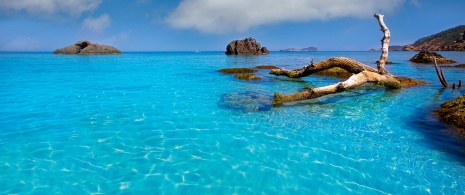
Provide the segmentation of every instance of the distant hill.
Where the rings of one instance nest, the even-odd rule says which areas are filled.
[[[401,46],[395,45],[393,46],[389,46],[389,49],[387,50],[392,51],[403,51],[403,50],[405,46]],[[373,49],[375,48],[371,49],[368,51],[373,52],[378,52],[382,50],[381,48],[379,49]]]
[[[312,51],[310,52],[317,51],[319,50],[315,47],[308,47],[306,48],[299,49],[293,48],[291,48],[280,50],[280,52],[307,52]]]
[[[410,51],[418,51],[422,50],[437,51],[465,51],[465,25],[462,25],[443,31],[433,35],[422,38],[418,40],[414,43],[406,46],[403,50]]]

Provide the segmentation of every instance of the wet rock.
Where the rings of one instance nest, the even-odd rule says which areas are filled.
[[[429,64],[434,64],[434,60],[433,57],[435,57],[438,64],[448,64],[457,63],[453,60],[451,60],[444,57],[434,52],[428,51],[420,51],[419,53],[414,56],[410,59],[411,62]]]
[[[221,72],[225,74],[231,74],[248,73],[254,73],[258,71],[258,70],[250,68],[224,68],[226,69],[221,69],[217,71]]]
[[[261,69],[268,69],[269,70],[274,69],[278,69],[280,68],[272,65],[259,65],[261,66],[257,66],[254,68]]]
[[[230,42],[227,46],[225,54],[232,55],[256,55],[269,54],[269,52],[266,47],[261,47],[260,43],[258,43],[255,39],[251,38],[247,38],[243,40],[235,40]]]
[[[270,103],[273,97],[268,94],[259,92],[251,91],[246,91],[244,92],[234,92],[223,94],[217,103],[218,107],[225,109],[239,110],[246,111],[261,111],[273,109],[273,105]]]
[[[53,53],[56,54],[121,54],[123,53],[119,50],[111,46],[104,45],[94,44],[89,41],[81,41],[69,46],[55,50]]]
[[[337,67],[335,67],[328,69],[324,70],[314,73],[316,75],[324,76],[328,76],[340,78],[348,78],[352,76],[353,74],[341,68]]]
[[[262,80],[262,78],[254,75],[255,74],[243,73],[239,73],[241,74],[236,74],[234,77],[241,80]]]
[[[461,136],[465,137],[465,95],[462,95],[450,101],[444,102],[446,103],[441,104],[440,109],[435,111],[435,114],[443,121],[448,124],[452,125],[456,127],[457,131]]]
[[[395,77],[395,79],[399,81],[402,88],[415,86],[420,85],[424,85],[428,83],[426,82],[414,79],[403,77]]]

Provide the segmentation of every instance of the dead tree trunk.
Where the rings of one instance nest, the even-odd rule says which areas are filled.
[[[287,102],[298,101],[316,98],[326,95],[341,92],[347,89],[354,88],[368,82],[373,82],[381,84],[388,88],[394,88],[396,89],[401,88],[400,82],[387,72],[384,67],[388,56],[388,50],[390,38],[390,33],[383,20],[384,16],[376,13],[374,16],[378,21],[382,31],[384,34],[382,41],[382,52],[380,59],[377,63],[377,70],[371,67],[351,59],[340,57],[330,58],[314,64],[313,63],[300,69],[293,70],[279,69],[275,69],[271,70],[270,74],[281,75],[287,76],[291,78],[295,78],[304,77],[323,70],[338,67],[344,69],[349,72],[354,74],[348,80],[331,85],[312,89],[297,93],[288,95],[275,93],[272,102],[274,104],[279,104]]]

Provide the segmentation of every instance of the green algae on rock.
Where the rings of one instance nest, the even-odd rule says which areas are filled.
[[[323,70],[315,73],[315,75],[326,76],[331,76],[339,78],[348,78],[353,75],[353,74],[341,68],[337,67],[333,67],[333,68]]]
[[[263,78],[253,75],[255,74],[245,73],[238,73],[240,74],[236,74],[234,77],[241,80],[260,80]]]
[[[261,69],[270,69],[268,70],[274,69],[278,69],[280,68],[272,65],[259,65],[261,66],[257,66],[254,68]]]
[[[254,73],[258,71],[258,70],[250,68],[224,68],[226,69],[221,69],[217,71],[221,72],[225,74],[231,74],[248,73]]]
[[[448,124],[452,125],[456,127],[458,133],[460,133],[462,137],[465,137],[465,94],[464,94],[450,101],[444,102],[446,103],[441,104],[440,109],[435,111],[435,114],[443,121]]]

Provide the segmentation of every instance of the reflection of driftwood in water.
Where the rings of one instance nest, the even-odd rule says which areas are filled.
[[[382,45],[382,51],[379,62],[377,60],[377,70],[371,67],[351,59],[342,57],[330,58],[314,64],[313,62],[308,66],[302,67],[304,68],[294,70],[276,69],[271,70],[270,74],[281,75],[287,76],[291,78],[297,78],[307,76],[323,70],[325,70],[336,67],[341,68],[353,74],[350,78],[343,82],[341,82],[328,86],[320,87],[289,95],[275,93],[272,103],[277,104],[288,102],[317,98],[323,96],[340,92],[359,86],[367,82],[371,82],[380,84],[388,88],[397,89],[402,87],[399,81],[392,75],[387,72],[385,68],[385,64],[388,56],[388,50],[390,38],[390,32],[383,20],[384,15],[376,14],[374,15],[378,22],[384,35],[381,41]]]

